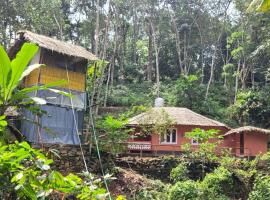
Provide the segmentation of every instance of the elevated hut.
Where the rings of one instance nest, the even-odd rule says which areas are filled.
[[[26,110],[22,112],[26,120],[23,120],[21,124],[21,131],[26,137],[28,141],[36,143],[51,143],[74,144],[79,144],[80,140],[78,136],[82,134],[84,113],[86,102],[86,94],[85,90],[86,86],[86,75],[88,62],[98,60],[95,56],[84,48],[48,37],[27,31],[19,31],[14,45],[10,49],[9,54],[11,58],[15,56],[25,42],[29,42],[37,44],[40,47],[39,50],[29,64],[44,64],[45,66],[35,70],[23,80],[23,86],[26,87],[45,84],[64,79],[68,81],[66,85],[61,85],[59,89],[72,94],[73,98],[71,99],[60,94],[56,94],[49,91],[39,91],[28,95],[35,97],[40,97],[46,100],[47,104],[41,106],[41,109],[48,112],[40,117]]]

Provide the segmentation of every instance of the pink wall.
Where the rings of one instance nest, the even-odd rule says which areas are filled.
[[[153,134],[147,138],[140,138],[142,139],[137,138],[128,140],[129,142],[144,141],[151,141],[152,147],[152,151],[181,151],[181,146],[186,143],[191,143],[191,140],[184,137],[185,133],[191,131],[195,128],[201,128],[205,130],[214,129],[220,130],[220,135],[224,135],[229,129],[225,127],[211,127],[179,125],[175,126],[177,130],[177,140],[176,144],[160,144],[160,134]],[[244,156],[255,156],[261,153],[266,153],[267,149],[268,135],[262,133],[252,132],[250,133],[244,133]],[[217,153],[219,153],[221,149],[225,149],[230,148],[232,154],[236,156],[240,156],[240,134],[235,133],[224,137],[223,141],[220,145],[218,149]],[[134,132],[138,134],[141,130],[137,127]],[[193,145],[194,149],[198,145]]]
[[[255,156],[261,153],[265,153],[267,152],[267,148],[268,136],[267,134],[252,132],[250,133],[245,133],[244,136],[244,148],[245,148],[249,149],[250,153],[249,157],[250,156]]]
[[[222,147],[227,148],[231,148],[232,150],[232,154],[236,155],[237,156],[255,156],[261,153],[266,153],[267,151],[267,149],[268,135],[261,133],[253,132],[245,133],[244,131],[244,155],[241,155],[240,152],[240,135],[238,132],[236,135],[236,133],[226,136],[225,135],[224,141]]]
[[[206,127],[200,126],[191,126],[183,125],[179,125],[174,127],[177,129],[177,143],[175,144],[161,144],[160,141],[160,135],[158,134],[152,134],[152,141],[151,139],[152,147],[153,151],[181,151],[181,146],[186,143],[191,143],[191,140],[184,137],[185,132],[189,132],[193,130],[195,128],[200,128],[205,130],[214,129],[220,130],[220,134],[222,135],[229,130],[225,127],[210,127],[204,126]],[[192,145],[195,147],[196,147],[196,145]]]

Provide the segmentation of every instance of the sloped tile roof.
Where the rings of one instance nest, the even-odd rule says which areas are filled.
[[[138,115],[128,120],[128,125],[148,125],[165,122],[169,117],[169,119],[173,125],[187,125],[208,126],[215,126],[228,127],[228,126],[222,123],[199,114],[189,109],[181,107],[156,107],[152,108],[148,111]]]

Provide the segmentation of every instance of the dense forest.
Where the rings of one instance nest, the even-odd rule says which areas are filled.
[[[267,103],[270,97],[269,90],[269,63],[268,59],[269,51],[269,13],[247,12],[247,8],[250,2],[242,0],[233,1],[200,0],[190,1],[186,0],[170,1],[143,0],[139,1],[91,0],[76,1],[62,0],[42,1],[28,0],[23,2],[15,0],[2,0],[0,8],[1,25],[0,41],[7,49],[14,41],[16,31],[24,29],[68,41],[85,47],[107,62],[99,67],[93,81],[89,81],[89,90],[94,93],[95,104],[99,106],[111,106],[152,105],[156,95],[164,98],[167,106],[177,106],[186,107],[203,114],[222,121],[232,126],[251,124],[266,128],[270,127],[269,116],[270,109]]]

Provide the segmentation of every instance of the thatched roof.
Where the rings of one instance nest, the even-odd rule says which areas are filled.
[[[62,41],[49,37],[42,35],[36,34],[32,32],[24,30],[22,30],[17,32],[18,36],[19,36],[19,40],[27,41],[33,43],[34,43],[43,48],[53,51],[70,56],[81,58],[94,61],[99,59],[93,54],[88,51],[84,48],[80,46],[75,45]]]
[[[150,125],[158,123],[166,122],[166,119],[169,118],[169,122],[171,119],[171,124],[174,125],[185,125],[204,126],[223,127],[227,127],[226,125],[220,122],[211,119],[190,110],[190,109],[179,107],[154,107],[148,111],[138,115],[128,120],[128,125],[132,126],[133,125]]]
[[[243,133],[257,133],[270,134],[270,130],[265,129],[251,126],[243,126],[245,127],[241,127],[234,129],[232,129],[225,134],[225,136],[230,135],[236,133],[236,134]]]

